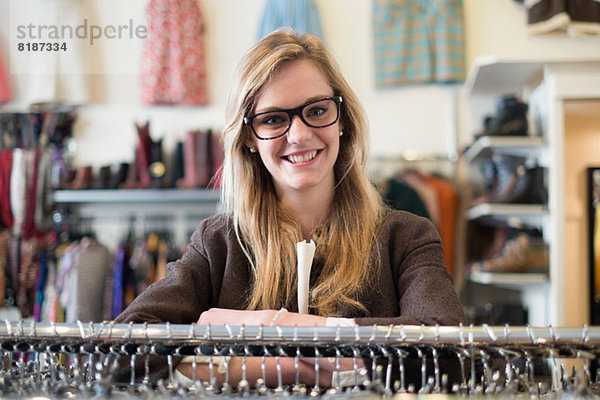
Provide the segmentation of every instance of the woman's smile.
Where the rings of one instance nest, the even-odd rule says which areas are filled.
[[[320,150],[308,150],[310,151],[292,153],[285,156],[283,158],[296,166],[300,166],[309,165],[313,161],[314,161],[320,152]]]

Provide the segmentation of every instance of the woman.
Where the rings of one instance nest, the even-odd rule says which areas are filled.
[[[334,324],[429,324],[456,325],[463,320],[463,311],[444,265],[439,235],[430,220],[386,208],[363,171],[367,157],[368,132],[362,107],[322,42],[313,36],[279,31],[266,37],[249,50],[238,67],[228,102],[226,126],[224,130],[225,159],[223,168],[222,197],[225,212],[203,221],[193,235],[187,251],[181,259],[169,265],[167,277],[148,288],[118,317],[117,322],[161,322],[206,324],[308,326]],[[316,251],[311,271],[308,314],[297,313],[297,242],[315,241]],[[314,369],[308,365],[304,379],[310,384]],[[179,371],[191,377],[189,366],[181,365]]]

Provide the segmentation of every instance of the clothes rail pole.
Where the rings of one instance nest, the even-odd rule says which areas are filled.
[[[588,346],[600,346],[600,327],[589,327],[585,325],[579,328],[569,327],[495,326],[484,325],[480,326],[425,326],[407,325],[344,327],[277,327],[255,326],[216,326],[161,324],[116,324],[111,322],[99,323],[38,323],[26,321],[5,321],[0,327],[0,339],[25,339],[29,338],[48,339],[77,339],[146,341],[165,340],[176,342],[185,342],[191,340],[209,342],[243,342],[266,341],[274,343],[298,343],[349,344],[361,343],[377,345],[389,345],[406,343],[415,344],[452,344],[465,345],[472,342],[476,344],[555,345],[578,344]]]

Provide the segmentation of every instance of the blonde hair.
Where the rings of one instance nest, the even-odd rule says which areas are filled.
[[[226,115],[227,121],[223,134],[225,153],[222,175],[222,201],[226,211],[231,215],[238,240],[251,265],[252,279],[247,309],[274,309],[294,304],[297,289],[296,254],[296,243],[302,240],[300,226],[295,217],[280,207],[271,177],[257,153],[251,153],[247,146],[252,134],[249,127],[244,125],[243,119],[254,111],[255,104],[263,89],[285,63],[301,59],[309,59],[321,69],[336,95],[342,96],[340,124],[343,128],[338,158],[334,166],[335,180],[335,191],[327,220],[312,234],[317,248],[316,257],[323,261],[324,265],[315,287],[311,289],[309,306],[317,315],[332,316],[339,315],[339,305],[349,306],[364,310],[364,306],[356,298],[367,277],[371,251],[374,245],[383,207],[380,197],[364,172],[368,150],[369,139],[364,110],[323,43],[312,35],[299,35],[293,32],[276,31],[260,41],[245,54],[235,72],[233,85],[229,95]]]

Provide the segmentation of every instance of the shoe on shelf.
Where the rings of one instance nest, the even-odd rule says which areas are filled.
[[[547,192],[545,186],[545,169],[537,165],[530,166],[524,157],[508,155],[498,155],[493,158],[495,166],[496,176],[496,186],[491,201],[498,203],[544,204],[547,200]]]
[[[93,177],[92,172],[92,166],[88,165],[80,166],[77,170],[75,178],[71,185],[71,189],[75,190],[90,189],[92,186]]]
[[[487,272],[504,272],[508,273],[521,272],[547,272],[549,260],[548,257],[548,245],[544,242],[542,238],[532,236],[525,233],[521,233],[515,238],[507,241],[500,254],[489,259],[476,262],[472,267],[477,270]]]
[[[483,136],[527,136],[529,131],[529,125],[527,117],[528,104],[521,101],[517,96],[511,95],[507,95],[500,98],[496,105],[496,113],[493,115],[486,115],[483,120],[483,131],[475,135],[475,140]]]

